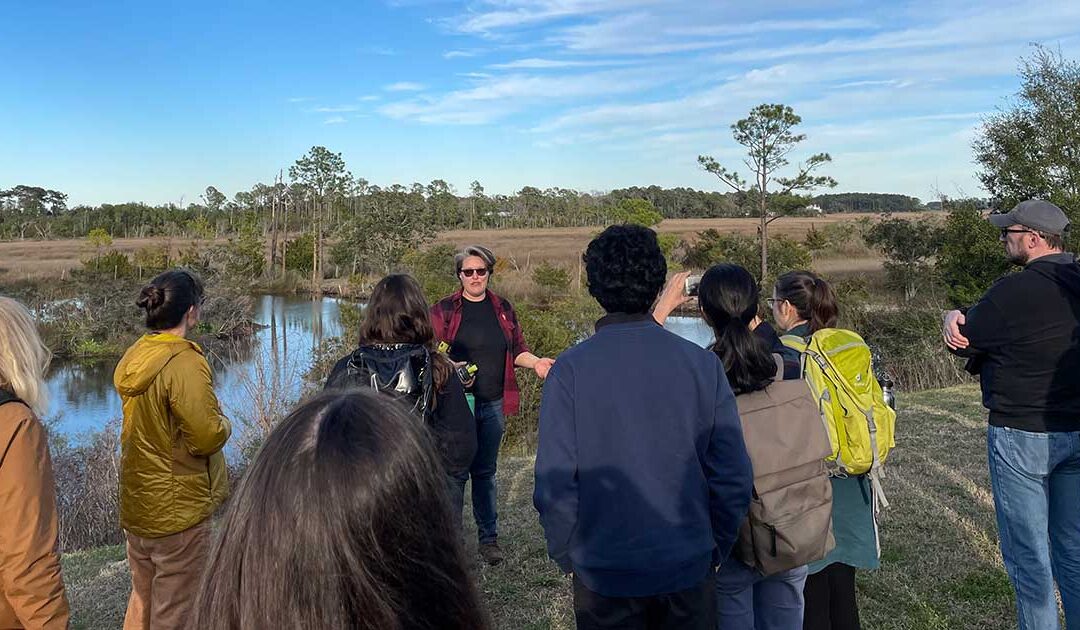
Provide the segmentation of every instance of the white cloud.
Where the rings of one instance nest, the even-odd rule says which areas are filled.
[[[442,57],[445,59],[468,58],[474,57],[480,54],[480,51],[476,50],[453,50],[442,53]]]
[[[876,28],[874,21],[858,18],[839,18],[835,19],[786,20],[767,20],[737,24],[678,26],[666,29],[666,33],[673,35],[718,37],[766,33],[850,30],[862,30]]]
[[[431,95],[385,105],[378,110],[385,115],[397,119],[410,119],[426,123],[463,124],[481,124],[493,121],[531,105],[565,102],[577,99],[635,93],[669,80],[663,76],[654,76],[627,70],[614,70],[567,76],[539,76],[516,74],[478,80],[475,86],[436,96]]]
[[[342,113],[359,111],[359,107],[351,105],[342,105],[340,106],[327,106],[315,108],[311,111],[319,113]]]
[[[358,97],[358,101],[367,102],[377,101],[381,99],[381,95],[365,95]]]
[[[496,31],[520,28],[567,18],[614,12],[641,5],[662,5],[664,0],[485,0],[479,4],[480,9],[446,22],[452,28],[464,33],[489,34]]]
[[[390,92],[399,92],[422,91],[427,87],[420,83],[404,81],[391,84],[384,87],[384,90]]]
[[[336,116],[325,119],[323,123],[328,125],[332,124],[341,124],[347,122],[347,118],[340,116]]]
[[[292,97],[287,99],[287,102],[292,103],[299,103],[308,102],[314,100],[313,97]]]
[[[526,58],[504,63],[488,65],[489,68],[498,69],[554,69],[588,67],[618,66],[630,63],[624,60],[591,60],[587,61],[577,60],[564,60],[537,58]]]

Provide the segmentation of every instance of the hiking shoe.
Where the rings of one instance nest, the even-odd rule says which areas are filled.
[[[486,544],[481,544],[479,547],[479,552],[484,561],[491,566],[499,565],[505,558],[503,552],[496,542]]]

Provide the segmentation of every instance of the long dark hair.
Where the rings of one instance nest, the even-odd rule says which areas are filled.
[[[199,590],[192,627],[208,630],[261,630],[265,628],[314,628],[337,630],[488,629],[489,625],[464,559],[458,528],[453,523],[445,475],[428,434],[392,399],[362,390],[330,390],[298,407],[274,429],[248,469],[228,507]]]
[[[776,377],[777,365],[764,341],[752,332],[748,325],[758,313],[759,289],[752,275],[743,267],[732,264],[720,264],[712,267],[704,274],[699,285],[699,303],[707,321],[714,330],[715,341],[711,348],[721,359],[726,370],[728,380],[734,392],[738,394],[764,389]]]
[[[824,280],[810,271],[792,271],[782,275],[777,279],[775,287],[776,297],[789,302],[796,310],[800,318],[809,322],[809,332],[813,333],[822,329],[835,327],[838,319],[839,309],[835,294],[831,286]]]
[[[432,352],[433,380],[437,391],[442,391],[448,379],[453,373],[453,366],[445,355],[437,352],[434,329],[431,323],[429,308],[420,286],[412,276],[405,274],[395,274],[384,277],[376,284],[369,299],[360,328],[359,345],[376,344],[409,343],[425,346]]]
[[[204,292],[202,282],[191,272],[181,269],[162,272],[141,289],[136,305],[146,311],[145,326],[154,331],[171,329],[179,325],[190,308],[202,303]]]

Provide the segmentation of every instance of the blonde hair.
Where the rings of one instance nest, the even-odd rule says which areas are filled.
[[[52,358],[52,353],[41,340],[31,313],[20,302],[7,297],[0,297],[0,385],[7,388],[30,407],[39,417],[44,415],[48,408],[48,392],[45,382],[45,375]]]

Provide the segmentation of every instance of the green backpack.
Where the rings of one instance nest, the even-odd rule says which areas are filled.
[[[874,373],[870,348],[858,334],[849,330],[829,328],[817,331],[808,338],[786,335],[781,338],[784,345],[799,351],[802,358],[802,373],[817,400],[822,419],[828,432],[832,453],[825,459],[835,475],[867,475],[882,508],[889,506],[879,482],[881,469],[895,444],[894,437],[896,413],[885,401],[883,390]]]

